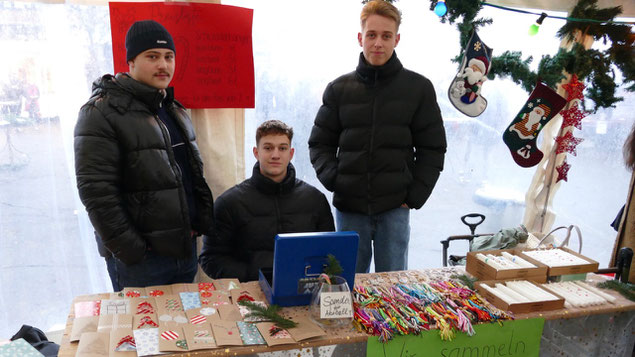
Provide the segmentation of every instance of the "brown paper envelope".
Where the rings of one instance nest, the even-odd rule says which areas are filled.
[[[129,299],[138,297],[142,297],[147,296],[146,293],[145,288],[133,287],[127,287],[122,290],[124,297]]]
[[[266,299],[265,295],[260,289],[248,288],[243,288],[239,289],[234,289],[230,290],[231,298],[232,303],[237,304],[241,297],[250,297],[252,301],[265,301]]]
[[[146,315],[133,315],[132,329],[149,328],[158,328],[159,322],[158,318],[156,314],[150,314]]]
[[[172,293],[173,295],[177,295],[177,297],[180,292],[198,292],[198,284],[193,283],[189,284],[185,284],[181,283],[182,284],[172,284],[171,287]]]
[[[105,299],[101,301],[100,315],[128,314],[130,313],[130,300],[121,298],[115,299]]]
[[[203,324],[192,325],[188,325],[182,326],[186,337],[189,350],[197,350],[217,348],[213,332],[210,323],[201,323]]]
[[[189,322],[189,324],[196,325],[207,323],[212,321],[216,321],[220,319],[219,313],[217,309],[212,307],[201,307],[203,308],[192,309],[185,311],[186,315]]]
[[[316,324],[312,321],[306,316],[301,316],[294,319],[299,324],[295,327],[287,329],[289,333],[295,341],[300,341],[312,338],[326,335],[326,333],[320,326]]]
[[[89,332],[97,332],[98,325],[100,316],[91,316],[89,317],[85,317],[75,318],[73,321],[73,325],[70,338],[71,342],[80,340],[82,333]]]
[[[106,332],[86,332],[81,335],[81,338],[79,344],[77,348],[76,357],[97,357],[101,356],[108,357],[109,355],[109,350],[110,334]]]
[[[118,299],[124,299],[125,297],[123,290],[122,291],[110,293],[110,295],[109,299],[115,300]]]
[[[243,344],[238,327],[234,321],[227,321],[219,320],[211,323],[212,329],[217,346],[242,346]]]
[[[286,344],[293,344],[297,342],[291,337],[288,331],[283,329],[278,332],[272,336],[271,333],[271,329],[274,323],[270,322],[259,322],[261,323],[256,323],[256,325],[261,334],[267,343],[268,346],[272,346]]]
[[[210,307],[217,307],[222,305],[226,305],[231,303],[230,298],[231,296],[228,290],[215,290],[214,291],[208,292],[200,293],[201,305],[203,307],[209,306]]]
[[[158,313],[157,303],[154,297],[141,297],[129,299],[130,304],[130,308],[129,313],[135,315],[147,315],[154,314]]]
[[[225,279],[217,279],[213,280],[214,287],[218,290],[224,290],[228,291],[234,289],[238,289],[242,288],[242,286],[239,280],[234,278],[227,278]]]
[[[177,312],[182,313],[183,311],[183,307],[180,299],[180,295],[172,294],[170,295],[166,295],[154,298],[156,299],[157,312],[159,315],[177,313]]]
[[[158,285],[156,286],[150,286],[145,288],[146,292],[148,295],[148,297],[155,297],[168,295],[172,295],[172,286],[170,285]]]
[[[159,350],[162,352],[181,352],[188,351],[188,349],[185,335],[182,328],[180,327],[167,326],[161,325],[159,329]]]
[[[222,305],[217,307],[220,317],[221,320],[230,321],[240,321],[244,320],[237,306],[232,304],[228,304],[230,305]]]
[[[131,338],[134,343],[134,337],[132,328],[113,328],[110,332],[109,357],[116,357],[137,356],[136,349],[130,351],[124,350],[128,348],[133,348],[129,341],[124,341],[124,338],[130,339]],[[125,349],[121,351],[115,350],[118,348]]]

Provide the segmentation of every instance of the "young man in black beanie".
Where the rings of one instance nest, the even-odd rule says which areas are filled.
[[[79,194],[95,230],[99,252],[105,257],[114,292],[127,287],[140,287],[178,283],[192,283],[197,270],[196,235],[201,234],[213,234],[213,201],[212,194],[203,176],[202,160],[196,143],[192,123],[183,106],[174,99],[173,88],[168,87],[175,70],[175,47],[171,34],[160,24],[151,20],[134,22],[126,34],[126,47],[129,72],[104,76],[93,83],[93,93],[88,102],[81,108],[75,130],[75,166]]]

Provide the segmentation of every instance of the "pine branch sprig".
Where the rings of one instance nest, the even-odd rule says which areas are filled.
[[[609,289],[614,290],[618,292],[623,296],[631,301],[635,301],[635,285],[621,282],[616,280],[607,280],[609,281],[602,282],[597,284],[597,287],[605,289]]]
[[[247,307],[250,311],[245,317],[255,319],[259,322],[265,321],[268,322],[273,322],[277,326],[281,328],[286,329],[291,328],[297,326],[297,323],[291,320],[287,319],[283,317],[279,314],[280,307],[277,305],[271,305],[267,307],[264,307],[251,301],[245,299],[238,302],[239,305]]]

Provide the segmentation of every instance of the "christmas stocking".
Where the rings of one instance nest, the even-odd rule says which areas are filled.
[[[448,91],[448,95],[451,102],[459,111],[471,117],[479,116],[485,109],[487,105],[487,100],[480,95],[482,85],[487,79],[486,75],[489,71],[491,57],[493,49],[486,46],[480,39],[475,30],[473,30],[471,37],[463,53],[463,59],[459,73],[452,82]]]
[[[543,159],[543,153],[537,147],[537,136],[546,123],[552,119],[566,104],[566,99],[562,97],[550,88],[539,81],[522,109],[503,134],[503,140],[508,147],[515,162],[522,167],[529,167],[537,165]]]

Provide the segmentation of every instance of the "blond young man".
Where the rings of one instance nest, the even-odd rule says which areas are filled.
[[[319,179],[327,190],[334,192],[333,203],[336,208],[337,231],[357,231],[360,237],[356,272],[368,272],[374,251],[375,272],[407,269],[409,236],[409,210],[421,208],[430,195],[442,170],[446,148],[445,132],[433,85],[428,79],[403,67],[394,50],[400,42],[401,13],[388,1],[369,1],[361,11],[361,31],[357,37],[362,50],[356,70],[340,77],[328,84],[309,139],[310,157]]]

